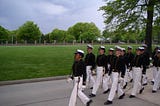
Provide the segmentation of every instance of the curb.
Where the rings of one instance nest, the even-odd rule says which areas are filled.
[[[68,77],[66,76],[55,76],[57,77],[52,77],[42,78],[28,79],[21,80],[7,81],[0,81],[0,86],[9,85],[19,84],[28,83],[40,82],[45,81],[59,80],[65,79]]]

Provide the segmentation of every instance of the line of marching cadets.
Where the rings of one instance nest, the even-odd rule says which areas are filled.
[[[100,46],[98,50],[99,53],[96,59],[95,55],[92,53],[93,47],[92,45],[87,45],[87,53],[83,62],[84,52],[85,51],[79,50],[78,49],[75,53],[74,62],[72,68],[73,72],[72,73],[72,77],[70,78],[74,79],[74,85],[73,90],[70,97],[69,106],[75,106],[77,97],[79,97],[82,102],[87,106],[91,106],[90,105],[93,101],[89,98],[95,97],[98,90],[101,84],[104,91],[103,94],[109,93],[107,100],[107,101],[104,102],[104,105],[108,105],[113,103],[112,102],[114,98],[116,93],[118,94],[118,98],[122,100],[125,95],[125,94],[124,90],[129,82],[133,83],[133,87],[130,95],[129,98],[135,98],[138,93],[140,94],[144,91],[144,86],[147,85],[147,78],[146,73],[149,68],[152,68],[153,72],[153,80],[152,78],[153,88],[152,93],[154,93],[159,89],[160,85],[160,47],[156,47],[152,55],[152,63],[149,53],[146,52],[147,45],[143,44],[143,45],[137,48],[135,56],[132,52],[132,47],[128,45],[127,51],[123,48],[119,46],[116,46],[114,51],[113,47],[109,49],[108,54],[108,55],[105,54],[106,50],[104,46]],[[92,89],[91,93],[88,98],[84,93],[83,91],[85,85],[88,88]],[[93,74],[95,74],[96,72],[96,78],[94,78]],[[69,78],[68,81],[70,80]]]

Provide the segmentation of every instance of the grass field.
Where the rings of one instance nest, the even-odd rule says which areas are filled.
[[[71,72],[71,68],[73,61],[73,54],[77,48],[84,50],[85,52],[86,50],[86,45],[82,45],[84,46],[0,46],[0,81],[12,80],[27,79],[34,78],[49,77],[53,76],[66,75],[70,73]],[[99,46],[97,45],[95,46],[94,47],[94,53],[97,54],[97,49]],[[107,50],[109,47],[113,47],[116,45],[109,45],[111,46],[106,45]]]

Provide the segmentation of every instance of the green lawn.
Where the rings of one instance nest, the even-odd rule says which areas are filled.
[[[77,48],[84,50],[86,50],[86,46],[0,46],[0,81],[12,80],[23,79],[37,78],[46,77],[57,76],[62,75],[66,75],[70,73],[73,60],[73,54]],[[97,52],[98,44],[94,49],[94,53],[97,54]],[[113,47],[116,45],[109,45],[111,46],[106,45],[107,50],[109,47]]]

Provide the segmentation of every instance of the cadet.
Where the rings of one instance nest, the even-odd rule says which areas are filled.
[[[158,51],[157,49],[157,54],[156,54],[154,62],[156,63],[154,65],[157,71],[156,78],[155,76],[155,81],[153,87],[152,93],[156,93],[158,88],[160,87],[159,85],[160,83],[160,48]]]
[[[125,65],[124,68],[125,68],[125,72],[124,81],[122,83],[123,89],[125,89],[127,85],[128,81],[128,76],[127,65],[127,61],[128,61],[126,56],[126,52],[125,48],[122,48],[122,50],[121,55]]]
[[[133,79],[132,74],[132,70],[130,70],[131,68],[130,69],[131,65],[131,61],[132,62],[134,58],[134,54],[132,52],[132,47],[130,46],[128,46],[128,50],[126,54],[127,62],[126,66],[127,64],[127,70],[126,70],[128,78],[128,81],[130,77],[130,81],[131,83]]]
[[[92,74],[92,72],[95,67],[95,55],[92,53],[93,47],[92,45],[87,45],[87,52],[88,52],[86,56],[85,57],[86,72],[87,74],[86,85],[91,88],[93,88],[93,84],[95,83],[95,80]]]
[[[156,64],[157,60],[156,62],[157,57],[157,53],[160,48],[158,47],[156,47],[153,52],[152,54],[153,66],[152,68],[153,76],[151,83],[154,85],[156,74],[157,76],[157,70],[156,66],[157,62]]]
[[[108,98],[108,100],[103,104],[106,105],[112,104],[112,99],[113,101],[114,97],[117,90],[118,92],[119,99],[124,99],[122,98],[126,95],[125,94],[122,89],[120,83],[119,85],[119,80],[122,81],[120,80],[124,80],[125,68],[124,69],[125,65],[124,62],[121,56],[122,49],[121,47],[117,47],[116,50],[116,57],[112,60],[111,65],[111,71],[112,83],[111,88]]]
[[[72,92],[71,95],[69,103],[69,106],[75,106],[76,104],[77,94],[78,96],[83,103],[87,106],[89,106],[92,101],[92,100],[89,99],[82,91],[82,84],[84,84],[86,79],[86,72],[85,67],[86,69],[84,61],[82,59],[84,55],[84,51],[80,50],[78,50],[75,52],[75,56],[74,58],[75,60],[72,67],[73,73],[72,72],[72,77],[74,80],[74,84],[75,84]],[[82,77],[83,75],[83,79]]]
[[[97,56],[96,63],[97,66],[96,69],[97,74],[95,83],[94,84],[92,92],[89,96],[91,97],[95,97],[96,95],[96,93],[101,83],[102,83],[103,89],[104,89],[104,93],[107,93],[109,89],[108,86],[107,82],[105,82],[107,81],[103,79],[104,73],[107,73],[108,70],[106,69],[107,63],[106,65],[107,59],[105,53],[105,47],[104,46],[100,46],[99,49],[99,55]]]
[[[108,65],[107,63],[108,67],[109,71],[111,67],[110,68],[111,64],[111,63],[114,57],[115,57],[114,53],[114,49],[112,48],[109,49],[109,54],[107,55],[107,59]],[[110,72],[109,75],[111,74]]]
[[[144,61],[146,65],[146,69],[143,69],[142,74],[143,78],[142,79],[142,83],[144,86],[147,85],[147,79],[146,72],[149,68],[150,62],[150,56],[148,52],[147,51],[147,45],[146,44],[142,44],[142,47],[144,47],[144,50],[142,52],[143,54],[143,58],[146,59]]]
[[[131,67],[133,71],[133,87],[131,93],[132,94],[128,97],[133,98],[136,96],[137,92],[139,92],[141,94],[143,92],[144,88],[142,85],[142,81],[141,83],[142,77],[142,70],[145,70],[146,69],[146,65],[145,62],[146,64],[144,57],[142,56],[142,52],[144,49],[144,47],[138,47],[138,49],[136,51],[136,55],[133,60],[131,64]]]

